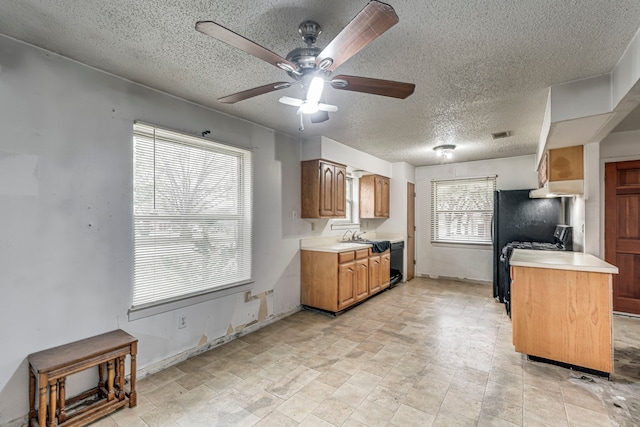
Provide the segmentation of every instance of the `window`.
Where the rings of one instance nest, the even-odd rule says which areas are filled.
[[[354,179],[351,177],[346,177],[346,190],[345,194],[346,198],[346,219],[351,222],[355,222],[353,219],[353,212],[354,206],[353,195],[353,191]]]
[[[174,301],[251,282],[252,202],[252,159],[250,151],[135,122],[133,135],[134,167],[133,206],[134,214],[134,279],[132,301],[132,310]]]
[[[359,227],[359,210],[358,197],[359,193],[358,188],[358,180],[350,176],[347,176],[345,184],[345,217],[333,219],[331,221],[331,230],[345,230],[352,229],[355,227]]]
[[[476,178],[432,181],[432,206],[431,225],[432,233],[431,242],[487,244],[491,244],[491,225],[493,213],[493,201],[496,184],[496,176]]]

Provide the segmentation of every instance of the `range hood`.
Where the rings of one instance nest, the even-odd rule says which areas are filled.
[[[563,181],[552,181],[547,183],[541,188],[530,191],[529,196],[531,198],[541,198],[564,197],[570,197],[583,194],[584,190],[584,180],[565,180]]]

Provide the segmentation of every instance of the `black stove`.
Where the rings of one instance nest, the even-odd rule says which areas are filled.
[[[572,243],[573,239],[572,232],[572,227],[561,225],[555,227],[554,235],[555,243],[543,242],[525,242],[515,241],[508,243],[502,248],[500,256],[501,268],[503,268],[503,273],[504,281],[498,285],[503,287],[504,302],[507,314],[511,317],[510,298],[510,287],[511,283],[510,272],[510,259],[514,249],[544,250],[547,251],[573,251]]]

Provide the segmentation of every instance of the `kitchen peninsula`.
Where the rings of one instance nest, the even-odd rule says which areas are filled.
[[[612,274],[618,274],[618,268],[589,254],[575,252],[543,251],[515,249],[510,261],[512,282],[511,290],[513,333],[512,338],[516,351],[532,356],[609,374],[613,372],[612,313]]]

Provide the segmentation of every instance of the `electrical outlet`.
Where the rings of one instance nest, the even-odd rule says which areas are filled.
[[[186,315],[180,315],[179,318],[178,328],[181,329],[186,328],[187,326],[187,320]]]

